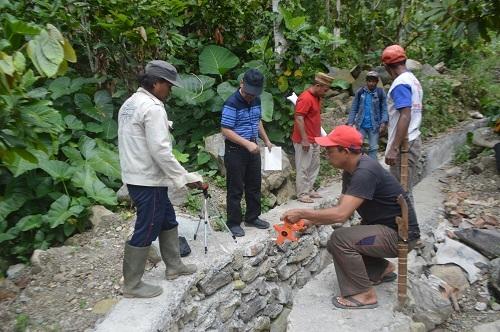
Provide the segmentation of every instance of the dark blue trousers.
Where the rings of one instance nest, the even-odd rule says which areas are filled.
[[[133,185],[127,184],[129,194],[137,209],[137,217],[133,234],[129,244],[135,247],[143,247],[150,246],[152,242],[156,239],[161,231],[169,230],[178,226],[174,209],[169,199],[167,187],[153,187]]]

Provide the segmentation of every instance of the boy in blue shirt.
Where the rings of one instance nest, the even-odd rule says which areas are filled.
[[[356,92],[352,105],[347,124],[356,127],[362,134],[365,139],[368,139],[369,146],[368,155],[377,161],[377,156],[379,133],[385,131],[388,122],[387,103],[386,95],[382,88],[377,87],[379,79],[378,73],[374,71],[367,72],[366,80],[367,84]]]

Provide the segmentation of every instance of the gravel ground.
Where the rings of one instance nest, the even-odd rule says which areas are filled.
[[[448,177],[444,186],[444,190],[448,195],[448,200],[444,203],[451,202],[457,195],[466,195],[465,199],[460,201],[454,210],[459,211],[461,216],[464,216],[460,223],[457,223],[457,229],[476,222],[486,215],[490,215],[500,219],[500,177],[495,169],[494,159],[492,155],[486,156],[482,155],[448,171],[452,175]],[[474,331],[474,327],[486,323],[500,320],[500,301],[494,299],[490,294],[487,287],[488,274],[484,274],[481,279],[472,285],[459,300],[460,311],[453,312],[449,319],[434,331]],[[456,214],[448,214],[449,221]],[[478,169],[478,165],[482,166],[483,170]],[[500,331],[499,325],[496,331]]]

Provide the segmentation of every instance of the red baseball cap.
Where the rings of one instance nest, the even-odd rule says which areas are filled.
[[[387,47],[383,51],[381,59],[383,63],[388,64],[397,63],[406,60],[407,58],[405,51],[400,45],[395,44]]]
[[[361,133],[351,126],[345,125],[340,125],[333,130],[327,136],[315,138],[316,143],[323,147],[334,146],[339,146],[343,147],[357,150],[361,149],[363,141]]]

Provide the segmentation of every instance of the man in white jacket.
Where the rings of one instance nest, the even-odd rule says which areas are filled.
[[[159,237],[161,255],[166,267],[166,279],[173,279],[179,276],[196,272],[196,265],[184,265],[180,258],[176,215],[168,196],[168,187],[201,187],[202,177],[196,173],[188,173],[175,158],[173,154],[167,114],[163,102],[169,96],[173,85],[180,86],[180,80],[175,67],[163,60],[153,60],[147,64],[144,74],[139,77],[140,88],[120,107],[118,118],[119,122],[118,134],[120,163],[123,183],[127,184],[130,196],[137,208],[137,216],[134,232],[131,238],[125,245],[123,267],[124,283],[123,296],[145,298],[158,296],[163,292],[161,287],[141,282],[151,242]]]

